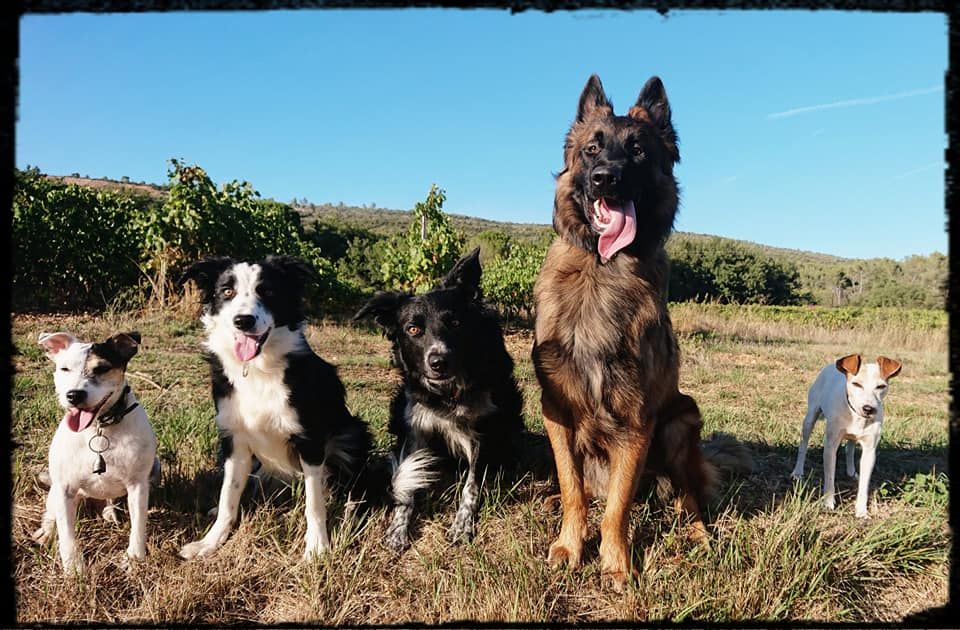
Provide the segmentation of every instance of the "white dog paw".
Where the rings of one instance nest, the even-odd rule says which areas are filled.
[[[36,544],[43,545],[47,543],[51,535],[51,531],[46,530],[42,526],[32,533],[31,538]]]
[[[307,563],[310,563],[322,558],[330,552],[330,547],[316,546],[314,547],[309,547],[303,552],[302,560]]]
[[[869,519],[870,517],[868,510],[864,507],[861,511],[859,508],[855,510],[855,517],[859,519]]]
[[[195,558],[209,556],[217,549],[217,546],[206,542],[204,540],[200,540],[188,544],[182,547],[178,554],[181,558],[189,560]]]
[[[832,499],[825,499],[822,503],[824,509],[829,511],[833,511],[835,508],[835,501]]]
[[[80,578],[84,577],[86,573],[86,567],[82,557],[79,553],[77,553],[63,561],[63,570],[65,575],[71,575]]]
[[[798,472],[795,470],[790,473],[790,477],[792,481],[797,482],[801,480],[802,480],[803,476],[802,472]]]

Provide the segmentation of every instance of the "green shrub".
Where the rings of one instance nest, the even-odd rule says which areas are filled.
[[[79,186],[56,183],[35,172],[17,172],[15,176],[12,230],[14,274],[11,282],[14,308],[52,310],[82,308],[105,308],[122,289],[139,284],[141,245],[143,239],[142,212],[130,198],[121,194]]]
[[[385,288],[421,291],[429,290],[453,266],[462,252],[465,239],[462,233],[452,228],[448,217],[442,209],[446,193],[433,184],[424,202],[417,202],[413,211],[413,216],[405,233],[390,238],[385,245],[380,266],[380,280]]]

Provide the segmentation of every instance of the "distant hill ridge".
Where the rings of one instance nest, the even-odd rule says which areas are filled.
[[[291,205],[300,215],[306,227],[316,221],[341,223],[387,236],[404,230],[409,223],[411,211],[376,207],[360,207],[328,203],[316,204],[295,200]],[[545,232],[552,232],[552,227],[548,224],[506,222],[449,213],[454,226],[464,231],[468,239],[480,232],[488,230],[498,230],[518,239],[531,241],[540,240]],[[862,259],[840,257],[823,253],[770,246],[753,242],[725,237],[677,231],[672,238],[687,239],[694,241],[717,239],[752,248],[767,256],[787,259],[796,262],[827,263],[854,262]],[[153,183],[119,181],[106,178],[97,179],[87,177],[46,175],[52,180],[100,189],[139,193],[159,199],[167,195],[167,190],[162,186]]]

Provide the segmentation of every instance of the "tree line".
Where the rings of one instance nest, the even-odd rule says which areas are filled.
[[[375,289],[425,290],[434,284],[461,254],[480,246],[484,296],[511,318],[530,318],[533,286],[554,233],[545,225],[505,224],[444,213],[445,191],[434,185],[410,212],[309,203],[306,199],[287,204],[262,198],[249,182],[231,181],[218,187],[201,167],[171,159],[162,196],[123,188],[93,188],[45,176],[35,168],[16,172],[13,210],[14,308],[43,310],[129,308],[152,303],[166,304],[175,289],[173,281],[186,263],[211,254],[255,259],[271,253],[293,254],[308,260],[318,273],[310,301],[325,312],[350,310]],[[677,233],[666,244],[671,263],[669,299],[739,304],[853,306],[890,306],[944,308],[948,259],[939,253],[896,261],[889,259],[854,260],[776,250],[728,239]]]

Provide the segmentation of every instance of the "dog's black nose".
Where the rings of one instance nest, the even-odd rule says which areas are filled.
[[[445,372],[447,365],[447,359],[445,355],[437,353],[430,353],[427,357],[427,364],[433,371],[439,374],[443,374]]]
[[[236,315],[233,319],[234,326],[241,331],[247,331],[253,329],[256,323],[256,318],[251,315]]]
[[[870,405],[865,405],[862,407],[862,411],[864,415],[869,416],[873,415],[876,411],[876,408]]]
[[[87,391],[80,389],[74,389],[66,392],[66,398],[68,402],[75,405],[83,403],[87,397]]]
[[[608,166],[598,166],[591,171],[591,182],[599,191],[608,191],[618,183],[619,179],[619,170]]]

